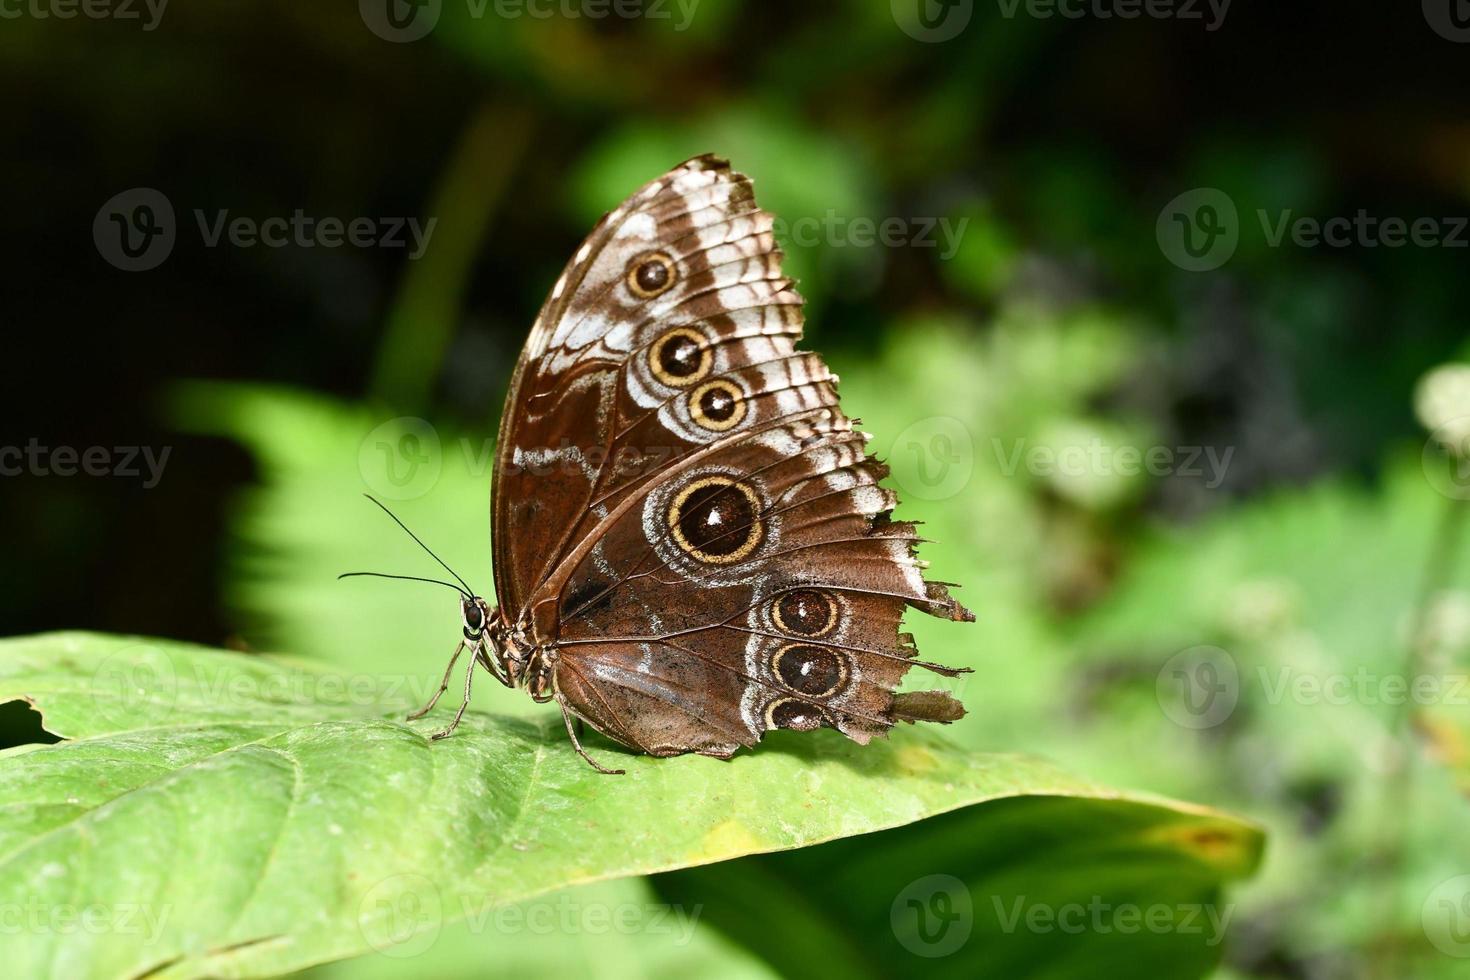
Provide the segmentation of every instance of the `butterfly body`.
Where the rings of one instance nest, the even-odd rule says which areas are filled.
[[[835,378],[818,355],[797,350],[803,302],[781,270],[770,215],[758,208],[748,179],[714,156],[689,160],[645,187],[600,222],[556,282],[516,367],[501,424],[492,499],[496,609],[466,592],[462,604],[465,644],[473,651],[464,700],[477,663],[506,684],[558,705],[579,753],[574,718],[637,751],[659,756],[696,753],[726,758],[773,728],[833,727],[862,744],[901,720],[949,722],[964,715],[960,704],[944,692],[893,693],[915,664],[951,677],[961,670],[920,661],[899,622],[909,607],[958,622],[974,619],[941,585],[923,581],[913,524],[889,519],[897,497],[880,483],[888,470],[864,451],[867,440],[840,410]]]

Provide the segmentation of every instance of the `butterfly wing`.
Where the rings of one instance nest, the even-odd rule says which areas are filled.
[[[939,585],[923,581],[914,525],[889,520],[895,494],[879,484],[887,468],[864,455],[863,439],[836,410],[822,409],[783,420],[679,461],[656,485],[631,497],[545,588],[557,597],[557,682],[576,712],[616,739],[657,756],[689,751],[725,756],[773,728],[835,727],[860,743],[885,732],[898,720],[955,721],[964,711],[947,693],[893,694],[904,674],[916,663],[912,638],[900,632],[901,617],[909,606],[955,621],[974,618]],[[953,669],[925,663],[930,670],[953,675]]]
[[[781,275],[770,215],[756,207],[748,179],[717,158],[705,156],[688,161],[643,188],[601,220],[559,277],[532,330],[514,374],[501,425],[491,510],[497,598],[503,608],[518,609],[561,559],[620,498],[680,454],[718,436],[686,417],[691,398],[708,406],[707,419],[725,411],[729,390],[713,378],[759,361],[774,365],[792,356],[800,327],[800,298]]]
[[[922,580],[912,525],[889,521],[895,495],[878,484],[887,470],[864,454],[864,441],[838,408],[835,380],[819,356],[794,349],[801,330],[800,297],[781,273],[769,215],[756,207],[748,179],[713,157],[700,157],[651,183],[602,220],[554,287],[518,367],[502,428],[494,507],[499,598],[554,649],[556,688],[570,709],[616,740],[659,756],[691,751],[726,756],[773,727],[803,729],[829,724],[863,743],[901,719],[951,721],[964,712],[947,694],[893,694],[916,654],[899,621],[909,605],[954,620],[973,618],[944,589]]]

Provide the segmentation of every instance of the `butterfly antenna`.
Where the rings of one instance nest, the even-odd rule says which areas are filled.
[[[380,508],[403,530],[461,585],[466,593],[472,596],[477,595],[460,576],[441,559],[398,518],[385,505],[369,494],[363,495]]]
[[[460,593],[467,599],[473,599],[473,595],[453,583],[435,579],[414,576],[400,575],[369,571],[356,571],[341,574],[336,578],[341,579],[352,577],[376,577],[392,579],[426,582],[445,586],[451,588]]]

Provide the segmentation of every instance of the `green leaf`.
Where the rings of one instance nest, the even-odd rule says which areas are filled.
[[[264,975],[375,950],[412,954],[444,925],[569,885],[688,867],[879,831],[997,799],[1036,795],[1076,798],[1070,822],[1129,827],[1128,847],[1183,860],[1206,886],[1253,870],[1262,844],[1257,829],[1221,815],[1149,797],[1126,797],[1023,757],[968,754],[924,730],[903,730],[887,741],[862,748],[831,732],[780,737],[732,761],[632,757],[594,739],[592,749],[628,768],[626,777],[600,777],[575,756],[555,722],[469,714],[456,738],[430,743],[446,712],[410,725],[401,716],[421,692],[391,675],[340,675],[282,658],[243,655],[166,641],[72,633],[0,641],[0,702],[23,698],[41,711],[47,729],[69,741],[7,751],[0,763],[0,908],[30,910],[19,942],[7,942],[7,967],[21,976]],[[993,851],[1024,881],[1027,860],[1055,861],[1053,848],[1029,854]],[[1113,851],[1126,864],[1133,850]]]
[[[654,884],[665,898],[682,906],[702,902],[702,918],[761,952],[781,975],[854,978],[923,975],[927,977],[1200,977],[1216,966],[1235,906],[1222,898],[1220,878],[1248,873],[1257,858],[1256,839],[1243,837],[1232,820],[1134,802],[1039,795],[1001,800],[937,816],[915,830],[892,830],[792,852],[763,855],[715,868],[696,868],[658,876]]]

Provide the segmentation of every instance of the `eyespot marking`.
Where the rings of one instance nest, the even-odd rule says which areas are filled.
[[[772,673],[788,688],[807,697],[820,698],[830,697],[843,689],[849,681],[850,673],[845,657],[836,649],[808,644],[788,644],[775,651],[771,665]]]
[[[809,637],[821,637],[832,631],[838,623],[839,611],[836,598],[827,592],[806,588],[796,588],[780,594],[771,602],[771,618],[777,629],[786,634]]]
[[[747,413],[747,404],[744,393],[738,385],[725,378],[716,378],[704,383],[688,395],[688,408],[691,418],[704,429],[717,432],[727,431],[740,423]]]
[[[673,260],[664,252],[647,252],[636,257],[630,262],[626,278],[626,282],[631,292],[640,299],[651,299],[668,291],[678,281],[677,269]]]
[[[708,374],[713,362],[713,355],[704,338],[698,331],[685,327],[679,327],[667,331],[651,345],[648,356],[650,369],[658,380],[673,387],[683,387],[697,382]]]
[[[764,715],[768,728],[781,728],[798,731],[810,731],[822,726],[826,720],[821,709],[793,698],[779,698],[766,707]]]
[[[683,551],[700,561],[713,564],[727,564],[746,559],[764,539],[765,530],[760,518],[763,506],[755,491],[746,484],[726,476],[709,476],[692,483],[677,494],[668,509],[667,522],[675,541]]]

